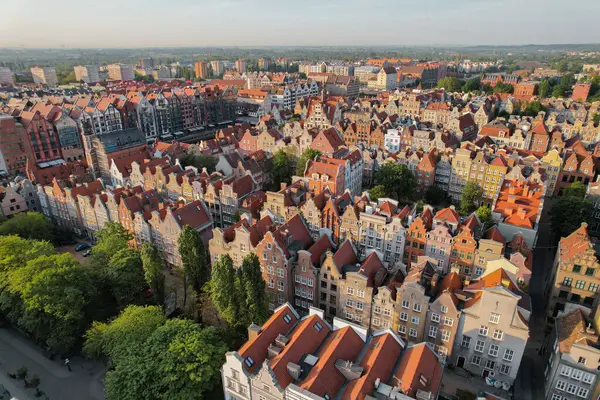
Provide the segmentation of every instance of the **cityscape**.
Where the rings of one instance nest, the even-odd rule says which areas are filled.
[[[3,31],[20,26],[12,19],[0,32],[0,400],[135,400],[139,399],[314,400],[592,400],[600,398],[600,46],[593,43],[593,26],[560,40],[533,21],[527,41],[511,33],[495,39],[478,23],[472,26],[479,39],[459,37],[460,27],[435,26],[415,40],[413,32],[398,40],[359,33],[349,20],[358,9],[336,11],[337,3],[320,8],[310,0],[296,16],[308,31],[329,15],[331,32],[301,34],[299,25],[283,33],[280,21],[244,33],[236,23],[258,17],[255,1],[204,5],[205,11],[230,20],[231,30],[218,35],[213,20],[183,36],[172,19],[174,7],[155,5],[166,21],[151,40],[142,27],[138,38],[106,35],[104,48],[93,38],[64,33],[64,27],[48,38],[34,17],[31,32],[18,39],[2,39]],[[466,8],[431,10],[431,22],[463,11],[465,23],[498,6]],[[364,11],[365,27],[374,28],[372,18],[390,4],[383,0]],[[105,15],[116,6],[109,1],[104,7],[81,6],[84,12]],[[24,6],[14,3],[5,10],[20,18]],[[128,7],[114,19],[114,27],[133,13]],[[269,17],[295,12],[284,4]],[[419,10],[409,28],[428,15]],[[57,13],[40,4],[49,19]],[[160,26],[159,16],[145,22]]]

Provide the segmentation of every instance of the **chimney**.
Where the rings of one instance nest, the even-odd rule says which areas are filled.
[[[261,327],[253,323],[248,327],[248,339],[251,340],[257,337],[261,331]]]
[[[302,370],[301,367],[297,364],[290,362],[287,365],[287,370],[290,376],[296,381],[299,381]]]
[[[513,188],[510,189],[511,193],[511,194],[508,195],[508,203],[515,204],[516,202],[517,196],[516,196],[513,191],[515,189]]]

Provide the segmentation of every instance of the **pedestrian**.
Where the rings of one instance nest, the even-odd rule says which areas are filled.
[[[71,373],[72,371],[72,370],[70,366],[70,362],[69,358],[65,358],[64,363],[64,364],[68,369]]]

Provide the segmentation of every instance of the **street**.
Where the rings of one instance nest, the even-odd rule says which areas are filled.
[[[50,400],[104,400],[104,393],[102,382],[105,368],[101,362],[85,360],[81,357],[70,357],[72,373],[62,364],[62,360],[49,360],[37,346],[17,332],[7,328],[0,328],[0,383],[14,396],[20,400],[35,400],[34,389],[25,389],[22,381],[9,378],[7,373],[14,373],[18,368],[25,366],[28,370],[29,377],[36,375],[41,379],[39,389],[45,393]]]
[[[539,353],[545,339],[546,321],[545,311],[547,300],[545,296],[545,286],[547,277],[551,271],[556,250],[552,242],[552,233],[550,223],[549,212],[551,204],[547,204],[542,215],[538,229],[538,237],[536,247],[533,252],[533,269],[529,287],[529,294],[531,299],[532,313],[529,322],[530,337],[525,350],[515,384],[515,398],[527,400],[532,399],[540,399],[544,397],[544,362]]]

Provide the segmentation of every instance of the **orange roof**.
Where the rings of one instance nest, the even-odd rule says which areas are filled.
[[[487,239],[495,241],[503,244],[507,242],[499,230],[497,226],[494,226],[491,228],[485,233],[484,238]]]
[[[259,333],[255,338],[249,340],[239,349],[238,353],[244,361],[244,366],[251,375],[258,370],[266,358],[269,345],[275,340],[279,334],[285,335],[294,326],[298,319],[296,312],[287,303],[277,309],[271,317],[263,324]],[[248,356],[254,362],[248,366]]]
[[[428,344],[421,343],[407,348],[402,356],[401,361],[395,374],[396,380],[393,382],[398,382],[403,392],[413,398],[416,398],[417,389],[432,393],[436,396],[440,387],[443,369],[438,357]]]
[[[561,262],[566,262],[574,256],[578,255],[592,248],[590,238],[587,229],[587,223],[582,223],[580,227],[568,236],[565,238],[561,238],[559,245],[560,252],[559,255]]]
[[[447,207],[437,212],[434,218],[436,221],[440,221],[447,222],[453,224],[458,224],[459,222],[459,218],[458,214],[453,208]]]
[[[566,315],[562,315],[556,318],[557,336],[561,353],[569,353],[573,344],[577,343],[586,344],[594,344],[598,342],[598,335],[594,332],[588,332],[587,327],[589,322],[588,322],[580,309],[576,309]]]
[[[494,212],[504,216],[504,222],[512,225],[532,229],[535,227],[543,198],[543,187],[541,184],[531,181],[509,180],[505,180],[499,192],[495,205]]]
[[[391,333],[385,333],[375,337],[369,342],[368,347],[360,362],[360,366],[364,369],[361,377],[349,382],[342,396],[342,400],[363,400],[368,395],[373,394],[375,381],[379,379],[383,382],[387,382],[399,357],[403,347]]]
[[[293,381],[287,370],[287,366],[289,362],[298,364],[302,357],[306,354],[310,354],[314,353],[330,332],[329,326],[317,315],[311,315],[302,320],[289,336],[289,340],[287,344],[279,354],[270,360],[271,369],[280,387],[284,389]]]
[[[326,395],[333,399],[347,379],[344,376],[336,366],[335,364],[337,360],[349,361],[353,361],[357,358],[363,347],[364,343],[357,333],[350,327],[348,326],[331,333],[321,348],[317,355],[319,359],[302,383],[300,387],[318,396],[323,397]]]

